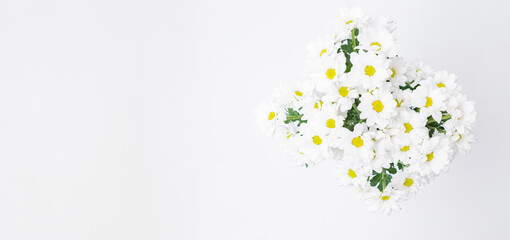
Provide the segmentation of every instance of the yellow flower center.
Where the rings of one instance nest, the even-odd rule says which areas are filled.
[[[400,100],[396,99],[395,100],[397,104],[396,107],[401,107],[401,105],[403,102],[403,100],[399,101]]]
[[[381,197],[382,200],[385,201],[390,199],[390,196],[385,196]]]
[[[362,139],[360,138],[362,137],[357,137],[353,139],[352,142],[353,145],[359,148],[359,147],[363,146],[363,142],[364,143]]]
[[[439,88],[443,87],[444,89],[445,85],[442,83],[438,83],[437,86]]]
[[[404,123],[405,131],[405,133],[409,133],[412,129],[413,131],[413,129],[412,125],[408,123]]]
[[[427,161],[431,161],[434,157],[434,155],[432,151],[431,153],[430,153],[426,155],[427,157]]]
[[[429,107],[432,106],[433,102],[431,98],[427,97],[426,98],[426,102],[425,107]]]
[[[314,108],[318,109],[322,107],[323,103],[320,99],[319,101],[315,103]]]
[[[292,135],[293,137],[293,134],[289,132],[287,132],[287,139],[289,139]]]
[[[412,185],[414,182],[412,179],[408,178],[406,178],[403,185],[407,186],[408,187],[412,186]]]
[[[303,96],[303,93],[299,91],[295,91],[295,94],[298,96]]]
[[[317,135],[312,138],[314,143],[317,145],[320,145],[322,143],[322,139],[318,136]]]
[[[346,26],[347,25],[353,22],[353,20],[350,20],[346,22]]]
[[[323,54],[327,52],[327,49],[323,49],[320,53],[320,58],[322,55]]]
[[[330,80],[335,78],[336,74],[336,73],[335,69],[331,68],[327,70],[326,75],[329,80],[330,78]]]
[[[384,107],[384,106],[380,100],[375,100],[377,101],[374,101],[372,105],[373,105],[373,109],[378,113],[382,111]]]
[[[276,115],[276,113],[274,112],[270,112],[268,118],[270,120],[274,119]]]
[[[400,149],[400,150],[404,152],[408,151],[409,150],[409,146],[405,146]]]
[[[328,121],[327,119],[326,126],[329,128],[335,128],[336,124],[335,125],[335,120],[333,119],[329,119]]]
[[[372,44],[371,42],[371,46],[378,46],[378,49],[376,51],[382,50],[381,49],[381,44],[377,42],[373,42]]]
[[[396,76],[396,72],[394,68],[391,68],[392,73],[391,78],[395,77]]]
[[[459,138],[456,140],[459,141],[462,139],[462,135],[460,133],[459,135]]]
[[[346,97],[349,93],[348,87],[342,87],[339,89],[339,93],[342,97]]]
[[[349,169],[348,174],[351,178],[356,178],[357,176],[355,172],[356,171],[354,171],[351,169]]]
[[[365,74],[370,77],[374,75],[376,71],[374,67],[369,65],[365,67]]]

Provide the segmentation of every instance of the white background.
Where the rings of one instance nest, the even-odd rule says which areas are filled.
[[[222,239],[262,240],[350,239],[508,239],[510,235],[508,224],[510,188],[509,122],[510,118],[509,4],[504,0],[422,1],[291,1],[269,0],[247,1],[220,0],[210,1],[3,1],[0,8],[0,239]],[[295,79],[304,65],[306,44],[325,32],[327,24],[335,19],[340,7],[347,3],[361,4],[369,13],[393,18],[398,23],[397,37],[401,55],[408,59],[423,59],[436,69],[455,72],[468,97],[477,102],[478,120],[476,130],[479,141],[468,155],[459,154],[448,172],[426,187],[422,193],[403,205],[403,210],[389,217],[371,213],[350,191],[336,186],[329,165],[304,170],[287,160],[275,141],[261,136],[254,128],[252,113],[258,102],[269,98],[278,81]]]

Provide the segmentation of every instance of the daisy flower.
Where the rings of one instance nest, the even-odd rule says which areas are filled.
[[[398,115],[392,123],[392,128],[395,129],[395,138],[402,142],[408,142],[416,144],[421,142],[423,139],[428,138],[428,130],[426,126],[427,122],[427,116],[425,114],[416,112],[407,108],[398,109]]]
[[[437,71],[439,72],[435,72],[433,78],[431,78],[433,84],[438,88],[443,88],[447,90],[448,92],[455,91],[461,91],[460,87],[456,82],[457,77],[455,74],[451,74],[446,71]]]
[[[369,20],[369,16],[365,14],[365,13],[361,7],[357,6],[356,7],[346,8],[342,8],[340,11],[340,19],[335,23],[335,27],[338,29],[345,29],[349,31],[355,28],[359,28],[364,26],[368,21]]]
[[[278,128],[279,128],[283,125],[283,121],[287,115],[273,102],[261,102],[258,107],[255,111],[256,120],[255,124],[262,133],[267,136],[273,136]]]
[[[391,59],[390,68],[391,71],[390,80],[393,85],[397,87],[405,85],[405,84],[408,80],[405,74],[407,71],[407,65],[403,58],[399,57],[396,57]]]
[[[333,136],[336,132],[337,134],[339,130],[343,125],[343,121],[345,117],[343,115],[339,115],[335,106],[329,105],[324,107],[321,111],[314,115],[309,119],[307,123],[311,128],[315,129],[317,133],[329,135]]]
[[[433,137],[429,139],[424,140],[422,145],[419,150],[419,154],[413,159],[411,164],[410,169],[411,170],[418,172],[422,175],[427,175],[432,173],[437,175],[442,171],[446,171],[448,166],[450,162],[450,156],[452,153],[452,149],[448,137],[439,135]]]
[[[359,97],[359,93],[357,89],[355,88],[350,87],[340,82],[336,84],[336,88],[334,88],[330,89],[323,97],[323,101],[328,102],[337,103],[340,111],[345,113],[346,112],[350,109],[351,109],[355,99]]]
[[[413,98],[411,104],[415,107],[421,108],[419,112],[427,116],[431,116],[436,122],[440,122],[442,117],[442,111],[446,110],[445,99],[446,101],[446,94],[442,88],[437,88],[430,79],[421,82],[419,87],[414,91],[412,92]]]
[[[372,133],[368,132],[368,128],[365,124],[361,123],[355,126],[353,131],[343,128],[341,135],[343,136],[340,140],[340,149],[344,150],[344,154],[345,158],[359,159],[362,161],[368,162],[374,158],[373,146],[374,142],[372,138]]]
[[[384,192],[380,192],[376,189],[372,189],[368,194],[367,192],[365,201],[369,207],[370,210],[380,212],[384,214],[390,215],[393,211],[398,211],[401,209],[398,203],[402,197],[402,193],[398,191],[394,190],[390,188],[386,188]]]
[[[471,101],[468,101],[465,95],[459,94],[453,94],[449,98],[447,104],[447,111],[450,115],[451,119],[445,122],[444,127],[448,130],[452,132],[457,132],[461,134],[465,133],[467,129],[472,129],[474,125],[476,118],[475,104]]]
[[[361,86],[365,89],[372,90],[382,86],[384,82],[389,79],[391,75],[391,71],[389,68],[391,61],[385,58],[386,57],[381,55],[377,55],[374,53],[361,51],[358,53],[352,53],[351,57],[351,61],[353,65],[350,74],[352,76],[347,79],[357,86]]]
[[[403,197],[408,198],[416,194],[425,183],[427,183],[426,178],[420,175],[419,173],[411,171],[406,168],[405,169],[396,173],[393,177],[391,183],[391,187],[398,191],[403,192]]]
[[[411,80],[415,80],[415,83],[417,83],[421,80],[423,80],[433,76],[434,72],[434,70],[428,65],[421,61],[413,61],[409,66],[406,73],[407,78],[411,81]]]
[[[345,57],[341,54],[337,54],[339,55],[323,57],[317,61],[317,65],[315,67],[311,76],[316,84],[316,90],[320,92],[327,92],[334,88],[336,82],[340,81],[341,77],[345,71],[346,68],[345,63]]]
[[[385,128],[388,124],[390,119],[397,113],[395,109],[397,104],[390,92],[376,90],[376,91],[364,93],[360,99],[361,102],[358,108],[361,112],[360,118],[365,119],[368,126],[376,126],[379,128]]]
[[[396,45],[394,36],[385,29],[377,28],[371,28],[361,31],[359,35],[360,47],[358,48],[371,51],[377,54],[382,54],[391,57],[396,55]]]
[[[315,41],[311,42],[307,47],[310,57],[310,59],[314,60],[318,58],[326,57],[328,56],[335,55],[338,48],[335,44],[335,37],[331,35],[330,35],[319,38]]]

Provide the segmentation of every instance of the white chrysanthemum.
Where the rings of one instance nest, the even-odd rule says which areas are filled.
[[[340,54],[333,56],[323,57],[316,62],[316,66],[313,68],[311,76],[314,81],[316,85],[316,90],[320,92],[327,92],[335,88],[335,83],[339,81],[344,74],[346,68],[345,63],[345,55]]]
[[[391,72],[389,68],[391,61],[385,58],[384,56],[369,52],[366,53],[362,51],[358,53],[352,53],[350,59],[353,65],[352,69],[346,82],[355,86],[362,86],[364,89],[373,90],[380,87],[390,78]]]
[[[455,144],[458,149],[464,152],[469,152],[471,149],[471,144],[475,142],[476,140],[474,134],[473,135],[470,131],[466,131],[462,134],[457,133],[459,132],[455,132],[451,137]]]
[[[307,49],[309,53],[310,57],[311,60],[315,60],[318,58],[326,57],[328,56],[335,55],[338,49],[339,48],[335,46],[335,37],[330,35],[329,35],[317,39],[309,44],[308,43]]]
[[[348,8],[342,8],[340,11],[340,17],[336,23],[335,22],[335,27],[338,29],[344,30],[344,29],[349,31],[355,28],[360,28],[367,24],[370,18],[368,15],[366,15],[362,8],[358,6],[354,7]]]
[[[450,142],[448,137],[438,135],[424,141],[419,150],[419,155],[415,156],[409,169],[420,173],[421,175],[438,174],[442,171],[446,171],[450,162],[450,157],[453,150]]]
[[[308,124],[302,124],[300,128],[300,134],[302,134],[303,140],[303,146],[301,149],[304,154],[313,159],[324,159],[333,158],[333,151],[331,147],[338,146],[339,142],[338,138],[335,136],[330,136],[313,127],[312,125]]]
[[[313,96],[314,89],[314,85],[312,81],[306,80],[295,82],[280,82],[278,86],[273,93],[273,97],[280,107],[281,106],[286,107],[291,105],[296,106],[300,106],[304,103],[303,100],[309,97]]]
[[[329,105],[324,107],[321,111],[316,113],[308,120],[307,124],[312,128],[318,133],[328,135],[334,135],[338,137],[339,129],[343,128],[343,124],[344,116],[342,115],[338,114],[336,106]]]
[[[422,61],[412,61],[407,70],[406,75],[409,80],[410,81],[414,80],[416,85],[420,80],[423,80],[433,76],[434,72],[434,71],[430,66],[426,64]]]
[[[337,103],[340,111],[342,112],[346,112],[350,109],[351,109],[355,99],[359,97],[359,93],[357,89],[355,88],[350,87],[342,83],[337,83],[335,88],[332,89],[326,93],[323,97],[324,102],[326,102]]]
[[[259,106],[255,111],[256,122],[255,123],[258,128],[264,135],[268,136],[272,136],[275,134],[275,130],[283,125],[283,121],[286,117],[285,112],[278,108],[274,102],[261,102]]]
[[[359,40],[360,44],[359,48],[371,51],[377,54],[382,54],[390,57],[395,56],[396,52],[396,45],[394,36],[385,29],[375,28],[370,28],[363,31],[360,31],[359,36]]]
[[[427,179],[419,174],[419,173],[408,170],[408,168],[404,168],[403,170],[399,171],[394,175],[393,175],[391,183],[391,187],[396,190],[404,193],[403,196],[406,199],[416,194],[420,189],[423,185],[427,183]]]
[[[396,29],[396,23],[392,20],[388,18],[377,16],[376,17],[372,17],[368,20],[367,27],[367,28],[380,29],[384,29],[388,31],[390,33],[394,32]]]
[[[447,90],[447,92],[455,91],[459,91],[462,89],[456,84],[457,77],[455,74],[451,74],[446,71],[437,71],[439,72],[435,72],[433,78],[431,78],[434,85],[439,88],[443,88]]]
[[[370,192],[366,193],[365,201],[369,206],[369,210],[380,212],[384,214],[390,215],[393,211],[398,211],[401,209],[398,203],[402,197],[402,192],[394,190],[390,188],[386,188],[382,193],[375,189],[371,189]]]
[[[352,160],[347,160],[339,161],[338,166],[335,172],[335,175],[338,181],[339,185],[344,186],[353,186],[359,189],[367,186],[367,180],[366,182],[367,177],[371,175],[371,170],[370,170],[363,166],[362,162],[354,159],[350,159]]]
[[[447,96],[443,88],[437,88],[432,81],[429,79],[421,82],[419,87],[414,91],[412,93],[412,100],[411,104],[415,107],[420,108],[420,112],[426,116],[431,116],[436,122],[440,122],[442,117],[442,111],[446,111],[446,106],[445,101]]]
[[[340,144],[340,148],[344,150],[344,157],[348,159],[359,159],[363,161],[367,162],[373,159],[374,155],[373,148],[373,144],[372,133],[368,131],[368,127],[364,124],[360,123],[355,126],[353,131],[343,128],[341,134],[342,136]]]
[[[393,143],[391,135],[383,131],[376,131],[372,134],[373,136],[374,144],[373,148],[374,154],[374,158],[368,163],[371,169],[377,172],[381,172],[383,168],[389,168],[391,163],[394,163],[395,159],[392,153],[393,147]]]
[[[473,128],[476,118],[477,114],[475,110],[475,103],[466,99],[465,95],[459,94],[454,94],[449,97],[447,104],[447,111],[450,115],[451,119],[445,122],[444,127],[448,130],[452,132],[457,132],[460,134],[462,134],[469,130]]]
[[[393,86],[397,87],[405,85],[405,84],[408,80],[405,74],[407,71],[407,64],[402,57],[396,57],[391,59],[390,69],[391,71],[390,80],[393,85]]]
[[[360,99],[361,102],[358,108],[361,112],[361,118],[366,120],[367,126],[376,126],[380,128],[383,128],[387,126],[391,118],[397,113],[395,109],[397,104],[390,92],[384,91],[379,91],[375,90],[377,91],[363,93]]]
[[[407,108],[399,108],[398,111],[398,116],[394,120],[391,125],[393,130],[395,128],[395,140],[402,142],[407,142],[416,144],[420,143],[423,139],[428,138],[428,129],[426,128],[427,120],[427,116],[422,113],[416,112]]]

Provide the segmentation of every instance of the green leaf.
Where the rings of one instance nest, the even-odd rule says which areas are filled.
[[[351,109],[347,112],[347,117],[345,118],[343,127],[344,127],[350,130],[351,131],[353,131],[356,124],[360,123],[366,122],[366,119],[361,119],[360,116],[361,113],[357,108],[358,105],[359,107],[360,101],[359,99],[355,99]]]
[[[298,122],[298,126],[299,126],[303,123],[305,123],[308,121],[306,120],[302,120],[302,118],[303,114],[301,114],[297,111],[292,108],[288,108],[286,109],[287,113],[286,120],[284,120],[285,125],[286,124],[288,124],[291,122]]]

